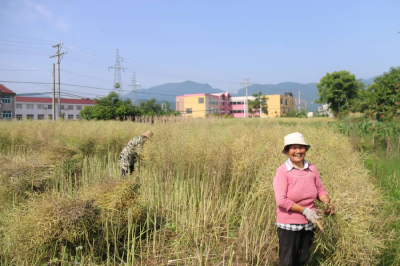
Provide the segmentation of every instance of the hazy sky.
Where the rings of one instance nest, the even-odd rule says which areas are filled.
[[[45,0],[1,0],[0,17],[0,82],[17,93],[50,92],[52,85],[25,83],[8,83],[2,81],[52,83],[52,59],[48,57],[57,51],[51,46],[63,42],[62,51],[68,52],[61,60],[61,82],[79,86],[62,86],[62,91],[76,96],[91,97],[107,95],[113,86],[114,70],[107,68],[115,65],[116,48],[124,59],[120,66],[127,68],[121,75],[124,92],[130,91],[131,79],[135,70],[137,82],[144,88],[173,82],[192,81],[209,84],[214,88],[235,92],[240,88],[244,78],[249,78],[251,83],[274,84],[289,81],[303,83],[317,82],[328,72],[348,70],[359,78],[372,78],[400,64],[400,0],[361,1],[357,0],[335,1],[217,1],[157,1],[149,0],[135,1],[67,0],[63,1]]]

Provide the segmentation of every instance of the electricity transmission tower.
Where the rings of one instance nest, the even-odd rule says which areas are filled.
[[[138,83],[136,81],[135,71],[133,71],[132,83],[131,87],[132,85],[132,103],[134,106],[137,105],[138,101],[137,96],[137,89],[141,87],[142,86]]]
[[[116,53],[116,59],[114,67],[109,67],[108,70],[113,69],[114,69],[114,74],[113,91],[116,91],[120,96],[122,92],[122,85],[121,74],[121,70],[124,71],[125,71],[126,68],[121,67],[121,62],[123,62],[123,58],[119,56],[119,52],[117,48]]]

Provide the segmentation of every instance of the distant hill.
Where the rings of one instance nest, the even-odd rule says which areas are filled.
[[[162,102],[166,101],[170,103],[171,107],[175,108],[175,104],[176,96],[187,94],[206,93],[210,94],[223,92],[221,90],[212,88],[209,84],[205,83],[205,84],[198,83],[191,81],[187,81],[179,83],[169,83],[153,87],[146,89],[137,89],[137,97],[139,101],[148,100],[156,98],[157,102]],[[123,99],[124,98],[132,99],[132,92],[123,95]]]
[[[372,77],[374,78],[365,79],[361,79],[362,82],[366,85],[365,88],[366,88],[371,84],[375,81],[373,80],[377,77]]]
[[[191,81],[186,81],[179,83],[169,83],[145,89],[137,89],[137,97],[139,101],[148,100],[156,98],[157,102],[161,102],[166,101],[170,103],[171,107],[175,107],[175,102],[176,96],[187,94],[206,93],[210,94],[223,92],[221,89],[213,88],[207,83],[203,84]],[[301,91],[300,98],[302,99],[306,99],[308,110],[315,111],[320,104],[315,104],[312,102],[318,98],[318,94],[317,83],[310,83],[304,84],[293,82],[284,82],[277,84],[253,84],[248,87],[248,95],[250,96],[254,93],[258,93],[260,90],[264,95],[280,94],[282,95],[286,92],[292,92],[294,97],[298,98],[298,91]],[[245,88],[241,88],[237,93],[230,92],[232,96],[246,96]],[[360,80],[366,84],[366,87],[373,82],[374,78]],[[129,93],[122,96],[124,98],[132,99],[132,92]]]

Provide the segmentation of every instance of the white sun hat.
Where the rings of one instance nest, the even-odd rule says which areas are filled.
[[[286,146],[296,144],[305,145],[306,149],[307,152],[311,146],[305,142],[304,137],[301,133],[297,132],[295,132],[290,134],[289,134],[284,137],[284,148],[282,149],[282,153],[285,154],[286,154],[285,150]]]

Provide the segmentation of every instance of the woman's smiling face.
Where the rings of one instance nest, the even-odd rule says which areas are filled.
[[[298,163],[302,162],[305,157],[306,151],[306,146],[304,145],[297,144],[293,144],[289,146],[288,146],[286,150],[286,154],[290,159],[293,163]]]

